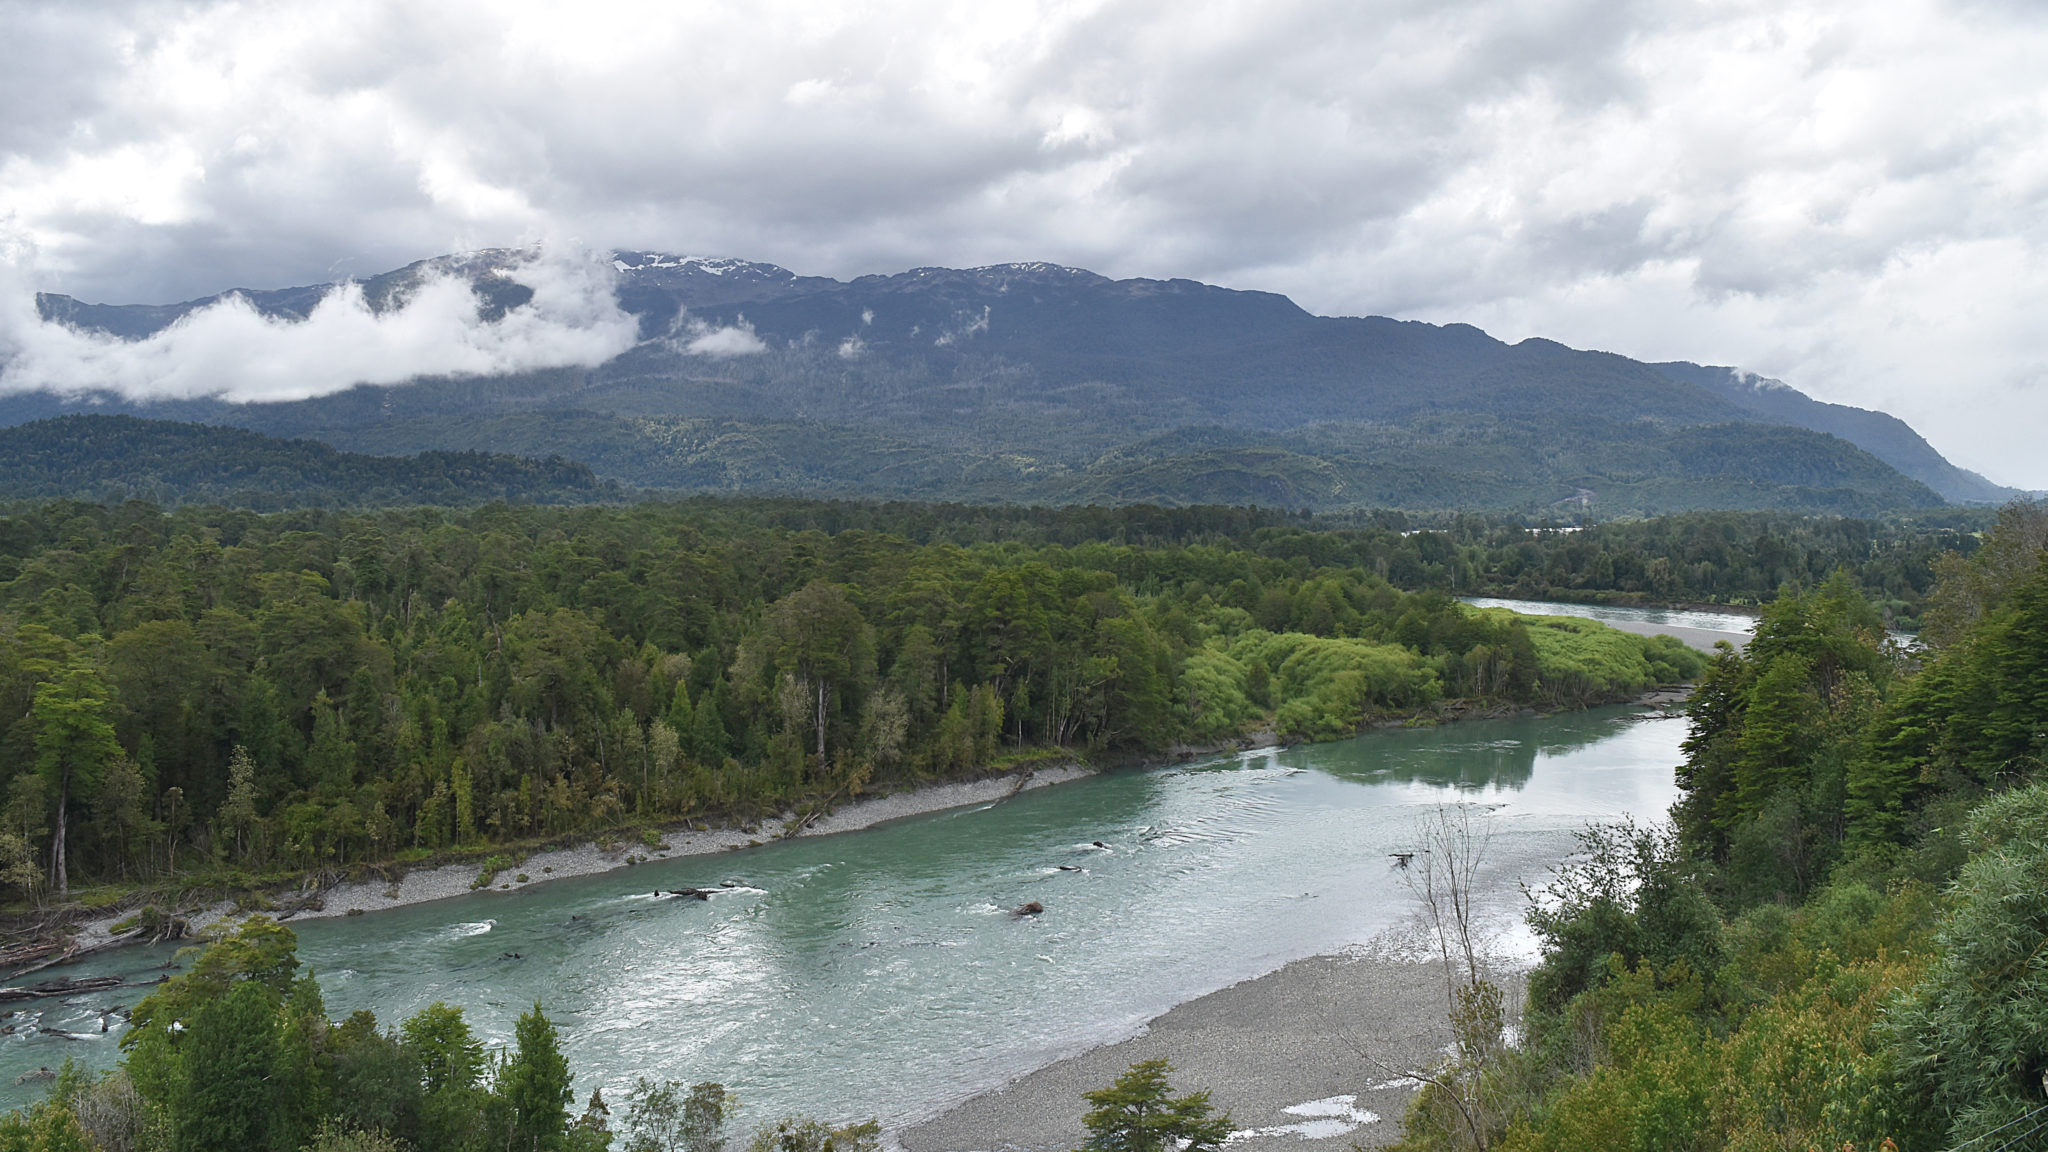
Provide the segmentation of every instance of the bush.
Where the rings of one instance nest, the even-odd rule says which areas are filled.
[[[2038,784],[1988,800],[1970,819],[1966,839],[1973,852],[1952,889],[1950,909],[1938,933],[1939,957],[1897,1016],[1901,1085],[1929,1142],[1958,1144],[1982,1138],[2043,1106],[2044,1070],[2048,1070],[2048,919],[2048,785]]]

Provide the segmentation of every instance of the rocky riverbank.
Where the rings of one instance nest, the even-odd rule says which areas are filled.
[[[860,830],[890,821],[958,807],[996,802],[1019,792],[1083,778],[1095,770],[1077,763],[1065,763],[968,781],[941,783],[857,799],[822,815],[799,822],[789,814],[742,828],[698,828],[680,825],[664,830],[655,845],[638,841],[584,842],[551,850],[501,857],[503,865],[486,874],[482,861],[466,861],[406,871],[399,879],[350,880],[324,889],[311,888],[277,895],[275,915],[290,920],[362,914],[458,897],[486,888],[508,889],[614,870],[653,860],[722,853],[789,837],[829,835]],[[136,941],[114,933],[115,926],[134,916],[131,911],[104,914],[77,926],[73,956]],[[247,910],[230,901],[176,912],[194,935],[221,921],[241,919]]]

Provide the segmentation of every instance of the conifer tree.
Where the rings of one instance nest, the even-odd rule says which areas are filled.
[[[515,1050],[499,1069],[497,1091],[511,1111],[511,1138],[508,1145],[517,1152],[539,1152],[561,1148],[567,1130],[569,1105],[573,1099],[569,1067],[559,1048],[556,1030],[543,1014],[538,1000],[532,1010],[519,1018],[515,1027]]]
[[[1232,1129],[1229,1114],[1214,1115],[1206,1089],[1177,1098],[1169,1097],[1171,1066],[1165,1059],[1136,1062],[1109,1087],[1082,1094],[1093,1107],[1083,1118],[1090,1135],[1083,1146],[1084,1152],[1210,1152],[1221,1147]]]

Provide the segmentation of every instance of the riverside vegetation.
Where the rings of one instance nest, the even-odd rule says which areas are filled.
[[[1442,593],[1480,544],[1383,525],[1312,532],[1280,515],[1235,509],[987,510],[759,502],[749,504],[280,515],[63,504],[19,508],[3,522],[5,663],[17,773],[8,784],[9,879],[40,900],[76,873],[92,880],[330,867],[692,814],[745,816],[862,786],[967,770],[1021,750],[1143,751],[1179,739],[1226,739],[1263,724],[1300,738],[1347,734],[1375,717],[1435,719],[1455,699],[1571,706],[1702,673],[1697,653],[1577,621],[1468,609]],[[2048,602],[2009,524],[1969,559],[1953,558],[1928,618],[1940,652],[1913,677],[1848,575],[1768,607],[1754,648],[1706,668],[1679,836],[1602,832],[1537,927],[1548,943],[1523,1048],[1492,1045],[1469,1077],[1487,1111],[1479,1142],[1537,1148],[1716,1145],[1724,1134],[1657,1094],[1679,1092],[1709,1119],[1735,1115],[1710,1092],[1716,1074],[1754,1090],[1850,1099],[1869,1076],[1923,1074],[1911,1121],[1932,1130],[1971,1089],[1955,1062],[1883,1063],[1863,1032],[1884,994],[1943,977],[1924,959],[1939,883],[1965,856],[1955,815],[2010,776],[1983,768],[2029,731],[1985,659],[2012,659],[2015,620]],[[384,1031],[366,1014],[331,1022],[282,925],[255,918],[137,1006],[123,1067],[98,1080],[64,1074],[47,1102],[0,1119],[0,1148],[535,1148],[720,1149],[731,1102],[716,1085],[640,1084],[616,1119],[598,1095],[574,1116],[569,1074],[538,1005],[505,1052],[488,1058],[446,1005]],[[789,1117],[760,1131],[762,1150],[870,1147],[875,1131]],[[1923,996],[1929,1028],[1970,1025],[1968,968]],[[1966,748],[1967,719],[1928,726],[1959,701],[2008,716],[2003,745]],[[1467,1140],[1426,1091],[1407,1130],[1411,1145],[1440,1148]],[[1118,1111],[1146,1082],[1104,1090],[1097,1136],[1115,1139]],[[1996,836],[2048,836],[2017,809],[1980,825]],[[1875,887],[1827,883],[1831,869],[1896,877]],[[1440,591],[1399,592],[1382,573],[1403,573]],[[1540,556],[1590,539],[1534,535]],[[1891,716],[1891,753],[1860,738]],[[1830,1075],[1877,1060],[1846,1088]]]
[[[1695,691],[1679,802],[1668,827],[1594,827],[1530,915],[1544,952],[1531,976],[1520,1043],[1506,1043],[1498,1006],[1454,1020],[1460,1040],[1451,1066],[1416,1098],[1402,1146],[1419,1149],[1573,1150],[1967,1148],[1987,1152],[2040,1148],[2048,1122],[2048,686],[2048,507],[2010,506],[1981,550],[1949,561],[1927,611],[1926,652],[1910,655],[1887,643],[1876,612],[1845,575],[1768,606],[1746,652],[1723,651]]]
[[[692,818],[750,819],[879,787],[973,772],[1017,758],[1156,753],[1179,741],[1224,742],[1264,729],[1290,740],[1345,736],[1374,721],[1428,722],[1469,709],[1585,706],[1696,677],[1703,659],[1671,639],[1635,637],[1583,620],[1475,610],[1438,591],[1402,592],[1389,581],[1444,544],[1395,532],[1236,531],[1261,514],[1235,509],[1049,513],[1055,530],[1098,519],[1143,541],[917,543],[902,533],[846,526],[834,533],[774,523],[787,512],[824,517],[832,507],[687,505],[273,514],[60,503],[23,508],[0,520],[0,740],[8,751],[0,873],[29,902],[67,897],[73,885],[189,879],[230,886],[258,876],[332,870]],[[912,506],[892,513],[899,528],[930,517]]]

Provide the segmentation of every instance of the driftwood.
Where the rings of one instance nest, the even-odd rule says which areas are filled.
[[[44,959],[61,949],[67,941],[46,939],[0,949],[0,968],[12,968],[29,964]]]
[[[12,987],[0,988],[0,1002],[5,1002],[65,996],[81,992],[103,991],[124,986],[124,982],[118,975],[55,980],[28,987]]]
[[[7,979],[15,979],[43,969],[70,961],[84,954],[79,951],[75,940],[65,939],[60,941],[52,941],[19,950],[9,956],[21,953],[35,953],[35,959],[8,975]],[[0,967],[13,966],[10,962]]]

